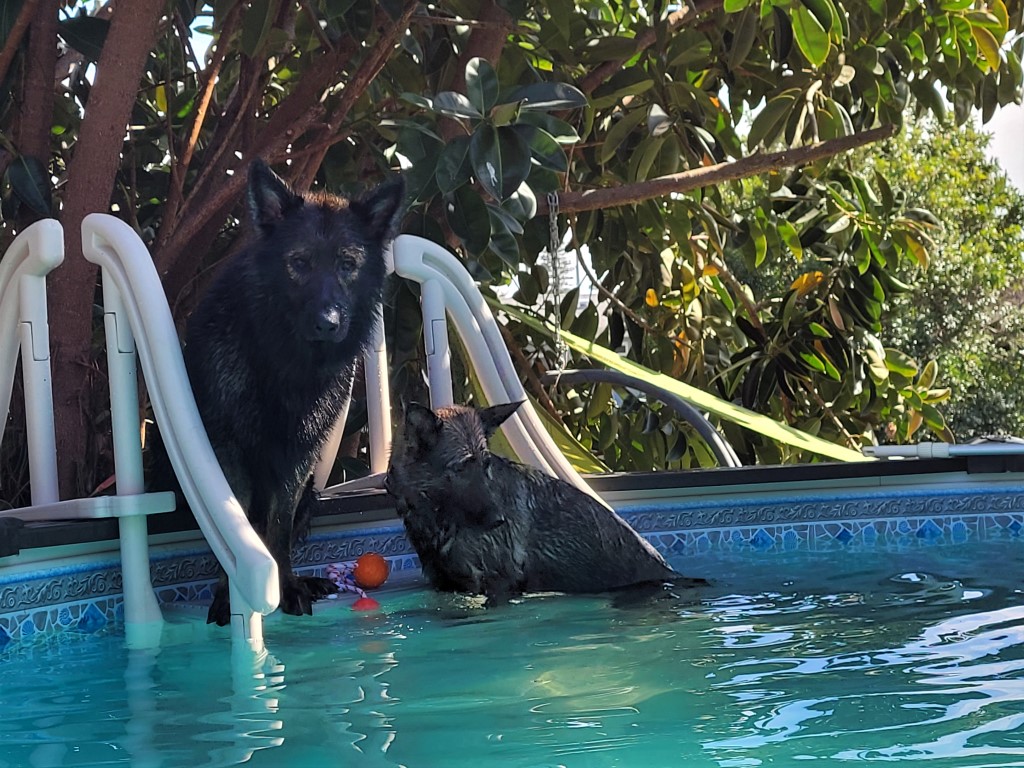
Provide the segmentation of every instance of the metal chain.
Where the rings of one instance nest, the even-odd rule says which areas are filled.
[[[561,239],[558,228],[558,218],[559,208],[557,191],[548,192],[547,198],[549,213],[549,255],[551,263],[551,273],[549,277],[550,296],[554,310],[555,340],[555,346],[557,366],[559,373],[567,367],[569,360],[569,352],[568,347],[561,335],[562,326],[561,321],[561,280],[560,263]]]

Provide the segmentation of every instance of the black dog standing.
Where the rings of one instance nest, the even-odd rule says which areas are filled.
[[[311,603],[337,590],[330,580],[293,574],[290,551],[307,526],[315,498],[309,483],[313,468],[336,420],[360,355],[370,340],[386,273],[383,249],[395,233],[405,186],[400,176],[386,182],[358,201],[322,193],[296,194],[263,161],[255,161],[248,172],[248,204],[253,232],[247,248],[225,264],[187,324],[184,358],[198,408],[213,447],[230,486],[280,568],[282,611],[297,615],[312,613]],[[207,620],[224,626],[231,621],[226,578],[221,579]]]

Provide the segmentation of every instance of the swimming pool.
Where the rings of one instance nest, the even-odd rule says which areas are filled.
[[[696,553],[674,564],[688,572],[711,573],[716,583],[705,591],[651,600],[593,597],[532,597],[499,609],[484,609],[470,599],[425,592],[410,575],[378,594],[384,609],[375,615],[351,612],[346,597],[325,606],[312,618],[271,617],[267,629],[271,657],[252,675],[232,673],[226,633],[206,627],[202,609],[177,608],[160,651],[127,651],[116,628],[104,628],[90,638],[60,636],[45,642],[20,644],[4,654],[0,707],[0,766],[199,765],[308,766],[707,766],[792,765],[807,759],[832,763],[921,761],[930,766],[1024,765],[1024,612],[1019,575],[1024,571],[1024,541],[1009,537],[953,546],[921,538],[911,544],[796,552],[779,549],[753,558],[745,551]]]

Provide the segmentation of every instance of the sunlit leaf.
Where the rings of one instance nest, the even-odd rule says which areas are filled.
[[[784,243],[799,262],[803,257],[803,249],[800,243],[799,235],[795,228],[789,221],[784,220],[779,222],[777,230]]]
[[[997,71],[1001,63],[1000,46],[993,34],[986,28],[979,26],[971,26],[971,32],[986,63],[989,69]]]
[[[821,284],[825,277],[823,272],[815,270],[801,274],[797,279],[793,281],[791,288],[799,295],[805,295]]]
[[[815,66],[821,66],[828,57],[830,46],[829,34],[812,12],[805,5],[797,4],[791,9],[791,18],[794,36],[797,44],[807,60]]]
[[[885,353],[885,364],[888,370],[910,378],[916,377],[918,370],[918,366],[915,360],[905,353],[899,350],[891,348],[886,348]]]
[[[497,75],[491,64],[485,59],[477,57],[472,59],[467,63],[465,72],[466,90],[469,99],[479,114],[485,114],[494,106],[498,99],[499,85]]]
[[[926,389],[930,388],[936,380],[938,372],[938,366],[936,360],[933,359],[928,361],[922,370],[921,374],[916,383],[920,387]]]
[[[573,109],[586,106],[588,102],[586,96],[578,89],[566,83],[552,82],[540,82],[517,88],[501,97],[501,103],[516,102],[521,102],[521,108],[525,111],[537,110],[546,111]]]

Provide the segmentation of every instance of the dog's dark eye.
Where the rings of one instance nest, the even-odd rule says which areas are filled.
[[[342,255],[338,261],[338,267],[339,275],[347,274],[355,271],[357,266],[356,260],[352,256]]]
[[[304,274],[309,272],[312,268],[312,264],[309,258],[304,256],[296,256],[291,259],[290,264],[293,271],[299,274]]]

